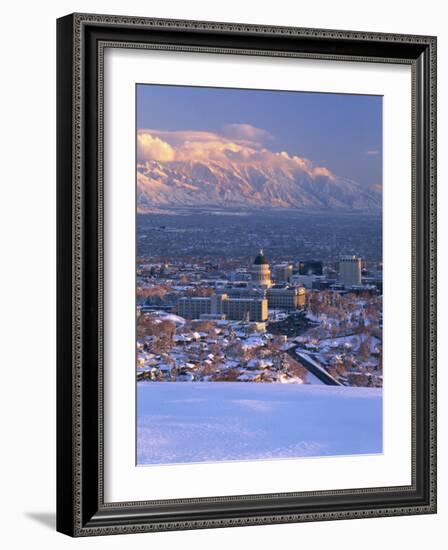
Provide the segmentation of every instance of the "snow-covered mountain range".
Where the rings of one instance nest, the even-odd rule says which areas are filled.
[[[381,206],[381,186],[367,186],[337,175],[327,168],[307,158],[266,147],[265,143],[271,143],[273,138],[266,137],[267,131],[245,124],[233,124],[224,129],[225,134],[200,131],[165,131],[146,129],[139,130],[137,136],[137,166],[138,206],[141,211],[160,207],[199,206],[259,208],[296,208],[358,210],[379,210]]]
[[[311,172],[291,163],[288,158],[271,166],[259,163],[249,163],[213,161],[174,161],[165,163],[153,160],[138,165],[137,190],[137,199],[139,210],[143,211],[151,207],[172,206],[207,206],[304,208],[350,210],[378,210],[381,206],[381,192],[377,189],[366,186],[345,178],[338,177],[325,170]]]

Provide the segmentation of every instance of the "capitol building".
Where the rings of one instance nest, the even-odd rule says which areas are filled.
[[[282,311],[292,311],[305,308],[306,292],[305,288],[292,285],[285,281],[279,282],[278,273],[285,271],[289,266],[282,264],[274,267],[274,282],[272,281],[269,262],[261,249],[248,270],[250,281],[227,281],[222,285],[210,296],[184,296],[178,300],[177,313],[184,318],[191,319],[203,319],[234,320],[264,322],[268,320],[269,309],[276,309]]]
[[[255,259],[251,269],[251,278],[254,285],[261,288],[269,288],[272,286],[270,269],[268,261],[261,248],[258,254]]]

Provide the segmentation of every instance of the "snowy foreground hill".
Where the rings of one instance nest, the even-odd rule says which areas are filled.
[[[179,382],[139,382],[137,386],[137,461],[139,465],[154,464],[226,461],[382,453],[382,389],[327,386],[212,382],[183,383]]]

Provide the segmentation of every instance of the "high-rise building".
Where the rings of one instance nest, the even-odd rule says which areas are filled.
[[[323,273],[323,265],[322,261],[316,261],[303,261],[299,262],[299,275],[317,275],[321,276]]]
[[[278,264],[273,267],[273,277],[276,283],[285,283],[289,282],[293,271],[293,265],[286,263],[281,263],[283,264]]]
[[[361,276],[362,262],[361,258],[353,255],[354,256],[344,256],[340,258],[339,265],[339,281],[346,287],[361,285]]]
[[[269,262],[261,249],[258,255],[257,255],[251,268],[252,282],[255,286],[263,287],[267,288],[271,286],[271,282]]]

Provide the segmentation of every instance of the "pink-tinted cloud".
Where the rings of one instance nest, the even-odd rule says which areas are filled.
[[[325,167],[316,167],[312,169],[314,177],[315,176],[322,176],[330,178],[332,178],[335,176],[334,175],[330,170]]]
[[[223,129],[223,135],[228,138],[235,140],[241,140],[247,142],[262,143],[269,140],[274,137],[267,131],[253,126],[249,124],[242,124],[234,123],[225,125]]]
[[[235,141],[216,133],[197,131],[162,131],[151,129],[140,129],[137,137],[138,151],[138,160],[142,163],[149,160],[158,160],[162,162],[177,161],[212,160],[226,160],[228,153],[244,153],[249,154],[255,152],[254,148],[248,145],[247,142]],[[253,146],[259,147],[258,143]]]
[[[190,130],[183,130],[175,131],[152,129],[140,129],[137,134],[144,134],[148,133],[161,139],[174,146],[179,146],[188,141],[201,142],[205,142],[219,138],[219,135],[213,132]]]
[[[165,162],[174,160],[176,155],[175,150],[168,143],[149,133],[139,132],[137,136],[137,158],[139,163],[143,163],[147,161],[154,160]]]
[[[229,132],[225,135],[212,132],[192,131],[163,131],[152,129],[140,129],[137,136],[138,158],[138,164],[144,164],[149,161],[170,162],[182,162],[211,161],[223,164],[233,163],[238,165],[272,167],[280,166],[291,171],[301,170],[312,177],[322,176],[333,178],[333,174],[327,167],[317,166],[311,160],[295,155],[290,155],[285,151],[275,152],[268,149],[255,139],[263,136],[268,140],[269,133],[263,134],[264,130],[245,125],[227,125],[232,127],[233,138],[230,138]],[[235,135],[239,134],[240,139]]]

